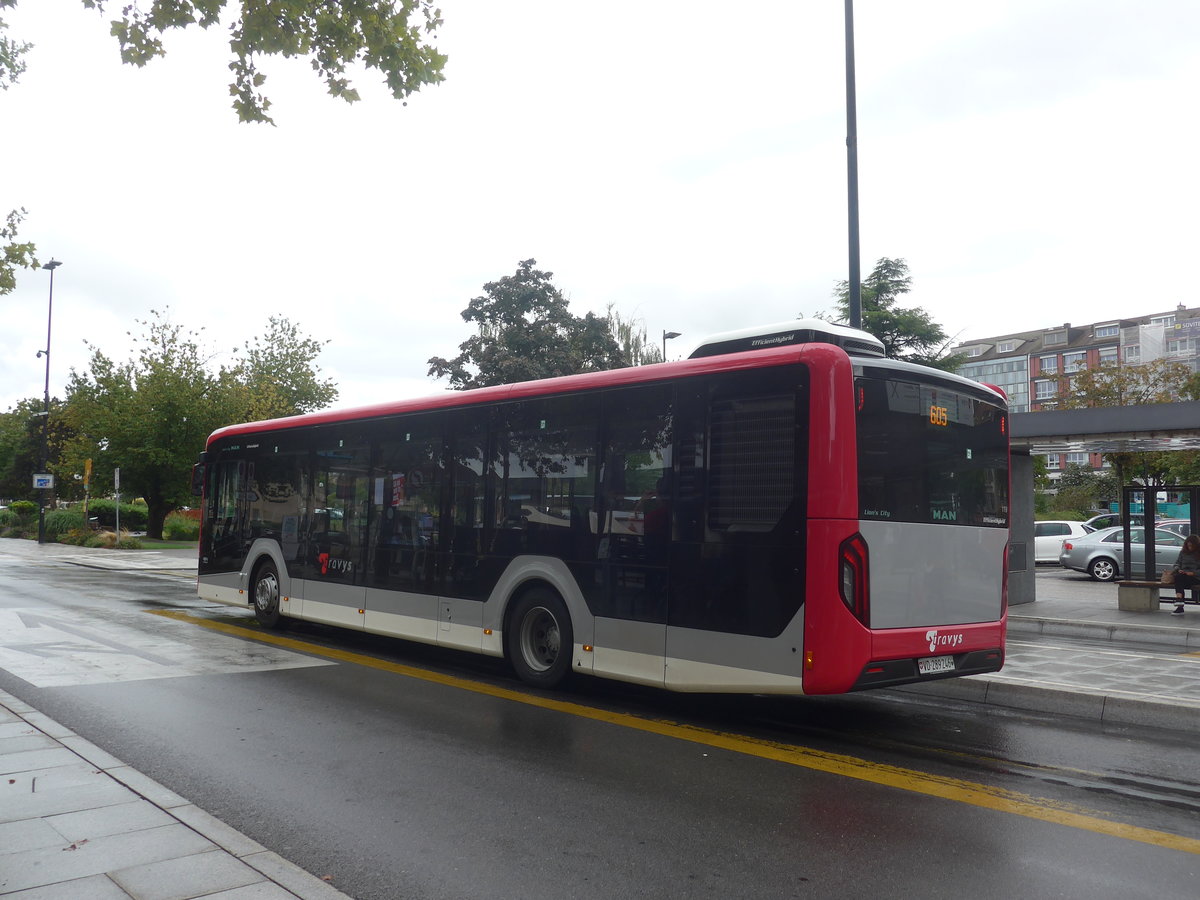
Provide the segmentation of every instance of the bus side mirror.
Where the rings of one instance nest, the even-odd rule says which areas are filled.
[[[191,487],[192,493],[196,496],[202,496],[205,477],[206,466],[202,463],[198,463],[193,466],[192,472]]]

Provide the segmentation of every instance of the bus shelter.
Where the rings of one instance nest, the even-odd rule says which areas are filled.
[[[1165,488],[1148,488],[1144,485],[1124,485],[1120,505],[1120,514],[1124,529],[1123,570],[1129,578],[1139,578],[1143,580],[1158,580],[1157,566],[1151,561],[1156,560],[1156,539],[1155,528],[1149,527],[1159,519],[1157,494]],[[1182,496],[1186,494],[1190,520],[1189,534],[1200,534],[1200,510],[1197,505],[1197,498],[1200,493],[1200,485],[1171,485],[1164,489]],[[1143,518],[1144,552],[1139,561],[1134,560],[1130,526],[1134,505],[1141,505]]]
[[[1200,450],[1200,400],[1169,403],[1014,413],[1010,416],[1012,456],[1012,486],[1010,497],[1009,601],[1012,606],[1036,600],[1035,557],[1033,552],[1034,472],[1031,455],[1082,451],[1105,453],[1151,451]],[[1193,531],[1197,530],[1196,505],[1193,501],[1191,509]],[[1125,489],[1138,492],[1147,490],[1144,485],[1132,485]],[[1126,549],[1125,571],[1129,573],[1130,551]],[[1123,506],[1124,520],[1128,522],[1128,508]],[[1171,486],[1172,491],[1190,488]]]

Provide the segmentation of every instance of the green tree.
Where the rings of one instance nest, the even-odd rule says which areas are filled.
[[[1085,511],[1094,508],[1098,508],[1108,502],[1119,499],[1120,492],[1115,479],[1111,473],[1094,470],[1089,466],[1070,462],[1062,472],[1057,482],[1057,494],[1051,506],[1064,512]]]
[[[255,62],[267,56],[304,57],[325,84],[329,94],[351,103],[361,98],[345,74],[352,65],[378,70],[392,95],[401,101],[424,86],[442,82],[446,58],[431,43],[443,22],[441,12],[431,0],[225,0],[147,0],[141,4],[128,4],[110,23],[110,34],[117,39],[123,62],[140,67],[165,54],[163,38],[169,31],[196,26],[206,29],[219,24],[225,14],[229,36],[232,105],[241,121],[273,122],[267,113],[271,103],[261,91],[266,78]],[[4,37],[0,41],[0,87],[15,83],[24,69],[22,58],[30,45]],[[81,0],[84,6],[105,13],[106,0]],[[0,7],[14,7],[18,0],[0,0]],[[0,19],[0,33],[7,27]]]
[[[964,360],[964,356],[948,354],[948,348],[951,340],[940,325],[921,307],[904,308],[898,305],[899,298],[911,291],[912,279],[905,259],[879,258],[874,269],[861,283],[861,328],[882,341],[889,356],[950,371],[956,370]],[[849,283],[844,280],[835,285],[835,296],[842,321],[849,321]]]
[[[139,67],[166,53],[163,38],[169,31],[197,26],[205,30],[220,23],[224,14],[229,33],[232,107],[241,121],[275,124],[268,114],[271,103],[262,90],[266,77],[258,68],[258,60],[271,56],[306,58],[331,95],[352,103],[360,98],[347,76],[349,68],[361,66],[378,71],[391,94],[402,101],[422,87],[442,82],[446,57],[432,45],[443,18],[432,0],[168,0],[147,0],[122,6],[121,15],[110,22],[110,34],[118,40],[122,61]],[[0,229],[0,297],[12,290],[18,267],[36,267],[33,244],[15,242],[16,227],[25,210],[9,212],[7,226]],[[0,20],[0,90],[16,84],[25,68],[24,57],[31,44],[8,37],[5,20]],[[105,13],[106,0],[80,0],[84,6]],[[0,9],[16,6],[18,0],[0,0]]]
[[[0,415],[0,497],[11,499],[36,499],[31,478],[40,465],[41,449],[41,427],[44,402],[42,398],[29,398],[21,401],[10,410]]]
[[[1058,378],[1058,394],[1054,402],[1055,408],[1068,409],[1113,406],[1129,406],[1173,402],[1190,393],[1196,380],[1185,363],[1159,358],[1149,363],[1108,365],[1060,374]]]
[[[270,418],[319,408],[337,395],[335,386],[318,378],[314,359],[324,344],[303,335],[286,317],[272,317],[263,338],[246,344],[245,356],[233,367],[212,369],[211,359],[202,352],[195,334],[170,321],[168,312],[151,311],[152,319],[138,322],[145,331],[133,338],[137,356],[120,364],[92,345],[88,372],[71,374],[64,417],[70,434],[58,465],[62,472],[83,472],[83,460],[93,458],[93,484],[111,485],[114,468],[120,468],[122,496],[142,496],[149,509],[147,531],[151,538],[160,538],[167,514],[193,502],[189,474],[210,433],[218,427],[250,418]]]
[[[1113,406],[1135,406],[1153,403],[1167,403],[1191,397],[1199,384],[1186,364],[1164,359],[1142,364],[1107,365],[1059,375],[1059,392],[1053,408],[1074,409]],[[1195,451],[1142,451],[1104,454],[1113,467],[1116,484],[1128,484],[1133,477],[1150,487],[1162,487],[1177,483],[1186,483],[1191,473],[1200,471],[1200,454]]]
[[[1135,452],[1108,453],[1104,456],[1112,465],[1116,477],[1121,485],[1129,484],[1135,477],[1142,484],[1152,488],[1163,488],[1175,482],[1174,470],[1181,462],[1179,455],[1195,456],[1195,451],[1141,451]]]
[[[649,340],[643,320],[625,319],[615,310],[615,305],[610,303],[607,308],[606,317],[608,328],[620,348],[622,359],[627,361],[626,365],[647,365],[664,361],[663,351],[657,342]]]
[[[81,469],[83,458],[94,458],[94,477],[98,484],[112,484],[113,470],[120,467],[122,496],[142,496],[148,505],[148,536],[161,539],[166,514],[191,501],[189,473],[210,431],[229,421],[232,410],[229,394],[208,368],[193,335],[153,310],[154,320],[140,321],[147,333],[133,340],[140,346],[136,358],[119,364],[91,344],[90,370],[82,374],[72,371],[68,386],[68,415],[79,437],[66,454],[63,464]]]
[[[1062,472],[1057,482],[1059,489],[1082,489],[1091,493],[1099,492],[1100,485],[1097,474],[1091,467],[1077,463],[1068,463]]]
[[[33,473],[47,471],[55,476],[55,489],[46,499],[75,499],[82,496],[82,487],[74,482],[75,471],[58,465],[64,448],[74,440],[74,433],[65,415],[65,404],[57,398],[50,398],[49,417],[45,417],[45,398],[40,397],[21,400],[6,413],[0,414],[0,497],[37,500],[39,491],[33,488]],[[43,443],[49,464],[43,469]],[[44,424],[48,429],[43,433]]]
[[[18,228],[26,212],[23,208],[9,212],[4,225],[0,226],[0,296],[8,295],[16,286],[16,268],[37,268],[39,264],[35,256],[35,245],[30,242],[20,242],[16,240]]]
[[[297,325],[283,316],[270,316],[266,335],[245,343],[240,361],[225,376],[238,395],[236,418],[243,421],[256,421],[300,414],[328,407],[338,397],[338,389],[331,380],[318,377],[320,370],[315,361],[327,341],[323,342],[301,334]]]
[[[32,45],[27,42],[14,40],[6,35],[7,23],[0,18],[0,89],[6,90],[18,81],[25,68],[23,57]],[[15,5],[16,0],[0,0],[0,8],[11,7]]]
[[[459,345],[460,354],[452,359],[433,357],[428,360],[428,374],[435,378],[448,378],[453,389],[466,389],[630,366],[609,326],[609,320],[590,313],[581,318],[570,313],[566,298],[552,282],[553,273],[536,269],[536,259],[521,260],[515,273],[484,285],[484,293],[472,299],[462,314],[464,321],[477,323],[478,333]]]

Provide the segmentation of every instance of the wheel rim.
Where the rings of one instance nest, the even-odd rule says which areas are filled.
[[[534,671],[543,672],[551,668],[558,659],[560,651],[560,631],[558,622],[550,611],[543,607],[537,607],[528,611],[522,621],[519,634],[521,654],[526,664]]]
[[[266,574],[258,580],[255,586],[255,607],[258,612],[269,613],[277,609],[280,592],[277,576],[272,572]]]
[[[1098,579],[1107,581],[1112,579],[1115,573],[1115,567],[1108,561],[1101,560],[1093,564],[1093,571]]]

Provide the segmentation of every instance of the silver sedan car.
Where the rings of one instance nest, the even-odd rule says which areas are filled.
[[[1072,537],[1064,540],[1059,560],[1064,567],[1087,573],[1095,580],[1109,582],[1121,576],[1124,563],[1123,528],[1117,527],[1100,530],[1081,537]],[[1173,567],[1185,539],[1175,532],[1157,528],[1154,532],[1156,567],[1155,575]],[[1145,571],[1145,530],[1134,526],[1130,531],[1132,565],[1135,571]]]

